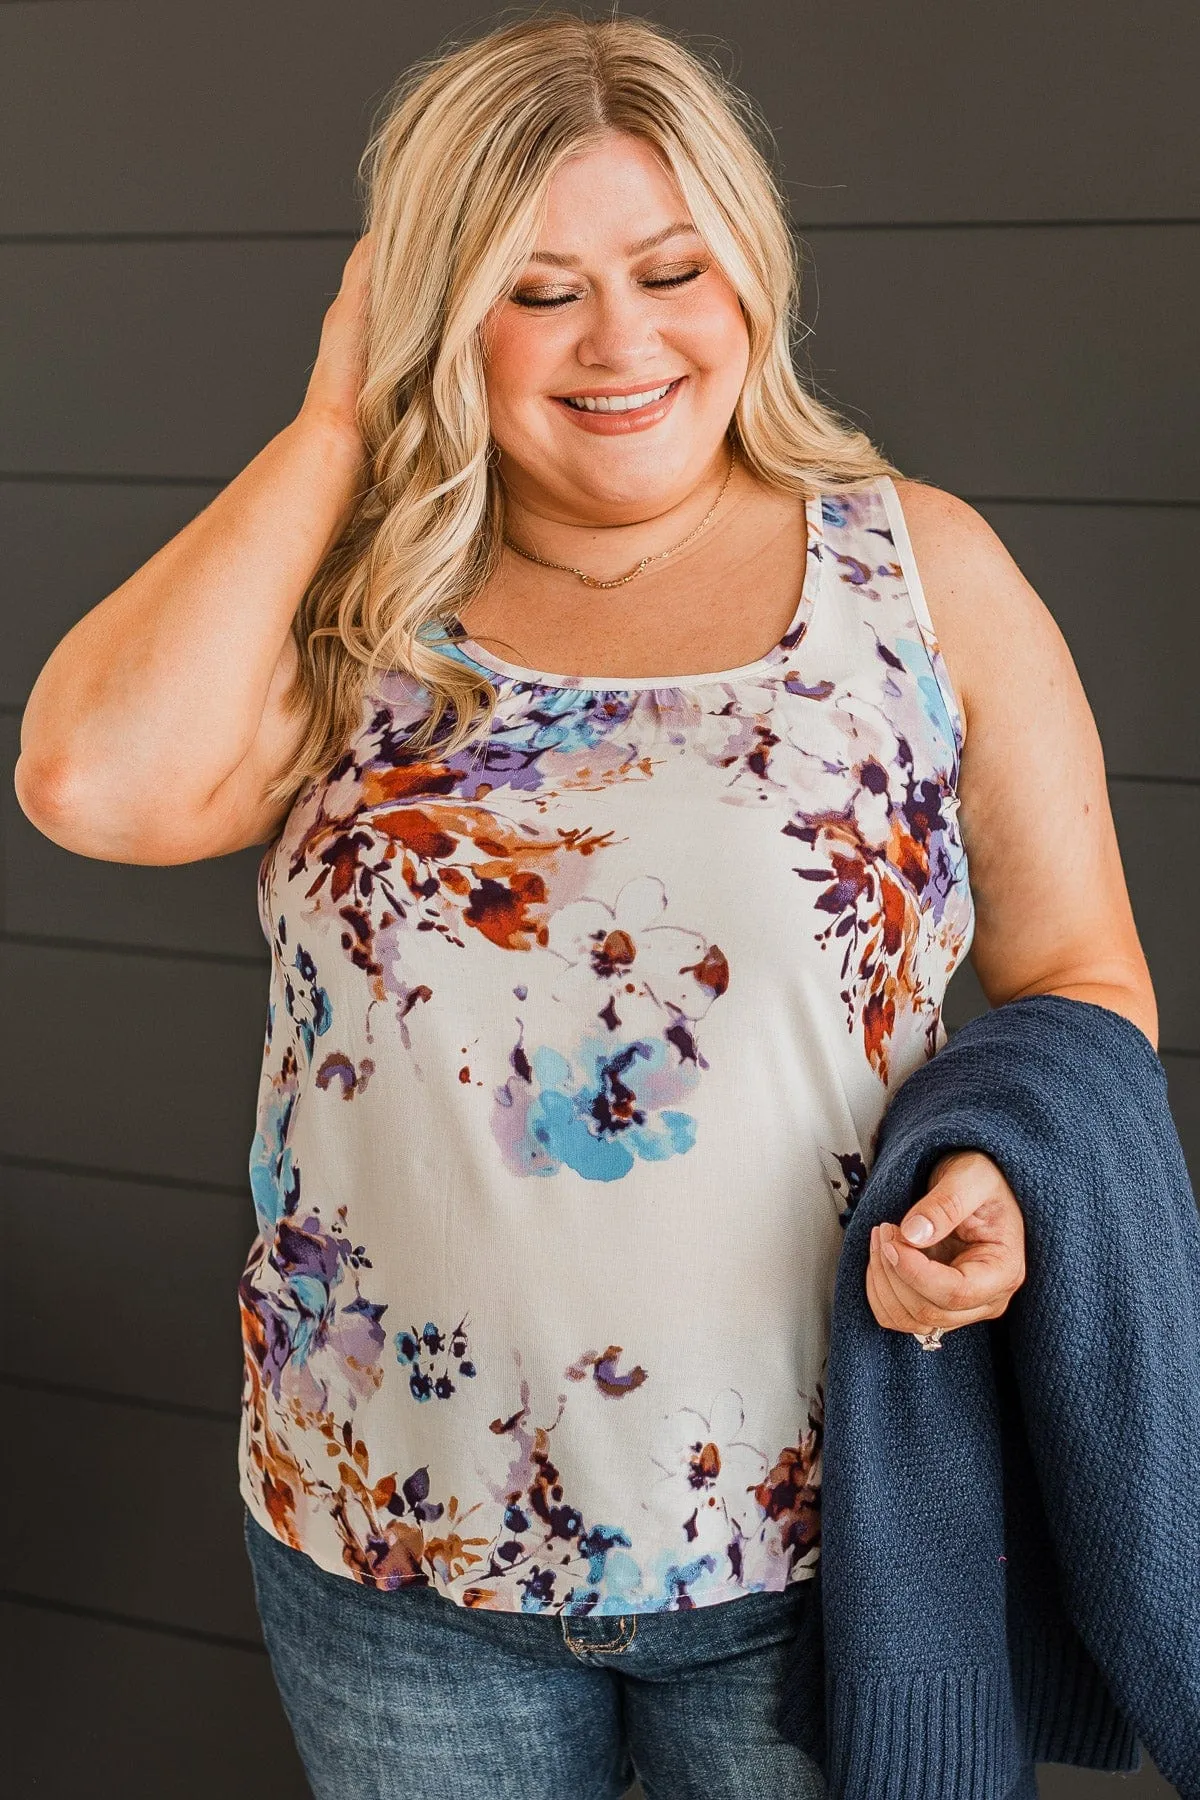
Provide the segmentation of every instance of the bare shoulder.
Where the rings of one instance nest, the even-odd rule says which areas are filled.
[[[999,687],[1021,681],[1023,665],[1040,668],[1070,663],[1069,651],[1053,616],[991,524],[971,504],[951,492],[916,480],[895,479],[894,483],[936,635],[970,732],[971,714],[978,715]]]

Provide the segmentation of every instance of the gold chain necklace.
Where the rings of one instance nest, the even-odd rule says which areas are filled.
[[[602,580],[589,575],[577,567],[552,562],[524,549],[506,536],[502,540],[508,547],[524,558],[545,567],[573,573],[587,586],[600,589],[612,588],[629,582],[642,572],[650,563],[666,558],[698,536],[713,517],[728,487],[737,458],[735,448],[731,445],[730,463],[724,482],[715,502],[698,526],[668,550],[643,558],[628,574],[609,580]]]

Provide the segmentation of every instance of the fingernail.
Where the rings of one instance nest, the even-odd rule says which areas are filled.
[[[916,1215],[904,1221],[901,1227],[902,1232],[908,1241],[915,1243],[923,1243],[927,1241],[933,1236],[934,1230],[932,1222],[924,1215]]]
[[[898,1253],[893,1243],[886,1241],[883,1245],[883,1254],[892,1265],[898,1265],[899,1260]]]

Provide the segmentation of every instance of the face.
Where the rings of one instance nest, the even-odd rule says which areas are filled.
[[[677,187],[644,140],[613,132],[599,146],[568,161],[553,178],[534,255],[484,323],[484,351],[491,426],[509,499],[518,507],[563,523],[618,524],[653,517],[681,501],[725,459],[723,438],[746,376],[750,341],[736,293],[695,230]],[[587,409],[579,399],[651,395],[632,410]]]

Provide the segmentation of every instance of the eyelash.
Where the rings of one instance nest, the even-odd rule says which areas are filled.
[[[557,308],[568,303],[574,297],[570,295],[557,296],[549,299],[539,299],[525,295],[514,294],[510,296],[514,303],[531,310],[547,310]],[[703,268],[697,267],[681,276],[646,282],[646,287],[659,288],[673,288],[681,286],[692,281],[705,272]]]

